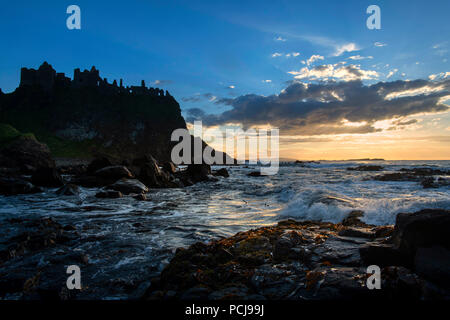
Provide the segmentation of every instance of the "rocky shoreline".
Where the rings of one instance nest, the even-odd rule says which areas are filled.
[[[361,212],[354,211],[341,223],[336,224],[320,222],[287,220],[279,222],[276,226],[260,228],[239,233],[229,238],[208,243],[197,243],[186,249],[179,248],[174,257],[158,278],[154,278],[143,299],[220,300],[306,300],[363,299],[372,298],[397,300],[402,299],[450,299],[450,240],[446,234],[450,228],[450,210],[427,209],[419,212],[398,214],[395,226],[371,226],[360,221]],[[369,290],[366,286],[368,265],[378,265],[381,269],[381,290]]]

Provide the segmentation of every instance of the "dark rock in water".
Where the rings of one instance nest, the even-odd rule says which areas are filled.
[[[32,176],[31,181],[34,185],[46,187],[60,187],[64,185],[64,182],[62,178],[58,172],[56,168],[38,168]]]
[[[139,194],[133,197],[135,200],[142,201],[146,201],[147,199],[146,195],[144,194]]]
[[[209,176],[211,173],[211,169],[210,165],[206,164],[189,164],[186,170],[187,175],[191,178],[192,181],[197,182],[205,181],[209,180]]]
[[[108,190],[110,191],[103,191],[99,192],[94,196],[97,198],[111,198],[109,199],[122,198],[123,196],[123,194],[119,191],[114,191]]]
[[[168,173],[161,170],[157,164],[156,160],[152,160],[141,165],[139,174],[138,179],[142,181],[142,182],[149,187],[163,187],[167,186],[169,179]]]
[[[164,163],[162,168],[167,172],[171,174],[175,174],[176,172],[176,167],[173,162],[169,161]]]
[[[5,195],[29,194],[42,192],[42,189],[35,186],[31,183],[22,179],[18,178],[10,177],[0,177],[0,194]]]
[[[365,213],[359,210],[353,210],[348,214],[346,218],[343,219],[342,224],[342,225],[347,226],[357,226],[364,227],[368,225],[366,224],[360,220],[361,216],[362,218],[364,214]]]
[[[116,182],[108,187],[108,189],[110,189],[122,192],[124,194],[128,194],[135,193],[137,194],[144,193],[148,192],[148,188],[141,182],[139,180],[133,179],[121,179]]]
[[[450,179],[442,177],[437,178],[433,177],[425,177],[421,182],[421,184],[425,189],[430,188],[437,188],[441,187],[448,186],[450,185]]]
[[[437,169],[427,168],[411,168],[413,169],[402,168],[399,172],[387,173],[382,175],[378,175],[373,178],[374,180],[383,181],[405,181],[420,182],[425,188],[434,187],[438,187],[434,184],[436,180],[431,176],[440,175],[450,175],[450,172]]]
[[[247,176],[254,177],[263,177],[266,175],[262,175],[260,171],[256,171],[252,172],[251,171],[248,175],[247,173]]]
[[[438,169],[428,168],[403,168],[399,170],[404,173],[408,173],[412,175],[418,176],[422,176],[441,175],[446,175],[450,174],[450,172]]]
[[[11,168],[18,168],[25,173],[30,173],[39,168],[51,168],[55,167],[55,163],[51,156],[49,148],[32,137],[22,136],[12,142],[0,151],[0,166]]]
[[[404,265],[404,257],[396,250],[392,244],[389,244],[377,242],[370,242],[360,247],[359,251],[361,258],[365,264],[370,265],[374,264],[381,267],[393,265]]]
[[[78,186],[73,184],[67,184],[57,190],[56,193],[56,194],[61,195],[71,196],[72,195],[78,195],[80,192],[80,190]]]
[[[110,179],[89,175],[81,175],[83,176],[76,177],[70,180],[70,183],[73,184],[81,186],[87,188],[103,187],[111,184],[115,182],[117,180],[115,179]]]
[[[352,171],[378,171],[383,170],[383,168],[382,166],[372,165],[360,165],[362,166],[352,167],[347,168],[347,170]]]
[[[212,174],[215,176],[229,177],[229,174],[226,168],[222,168],[218,170],[213,172]]]
[[[103,168],[108,167],[113,165],[111,161],[107,158],[105,157],[101,157],[103,158],[98,158],[93,160],[88,166],[87,169],[87,173],[92,174],[99,170]]]
[[[100,169],[95,172],[95,176],[106,179],[117,180],[123,178],[133,178],[133,176],[129,170],[124,166],[110,166]]]
[[[147,153],[147,154],[144,155],[140,157],[136,158],[132,160],[132,165],[137,166],[143,166],[148,163],[156,164],[154,165],[158,166],[158,162],[157,161],[152,155]]]
[[[426,209],[415,213],[399,213],[396,218],[396,222],[393,235],[393,243],[400,252],[410,258],[411,262],[418,248],[422,247],[441,246],[450,249],[450,238],[448,235],[450,228],[450,210],[430,209]]]

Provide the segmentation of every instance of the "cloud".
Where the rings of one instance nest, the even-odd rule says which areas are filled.
[[[313,55],[308,59],[306,60],[306,64],[309,66],[310,65],[316,61],[320,60],[324,60],[324,57],[319,55]]]
[[[346,52],[350,52],[359,50],[358,46],[354,43],[349,43],[341,45],[340,45],[336,47],[336,52],[335,50],[334,56],[339,56]]]
[[[184,102],[198,102],[202,100],[207,100],[211,102],[215,101],[217,98],[216,96],[210,93],[206,93],[202,94],[198,93],[193,96],[189,97],[184,97],[180,99]]]
[[[294,52],[286,54],[286,57],[292,57],[290,56],[296,57],[300,55],[300,53],[298,52]]]
[[[388,45],[385,43],[380,42],[376,42],[375,41],[374,46],[379,47],[383,47]]]
[[[354,55],[356,56],[351,56],[346,59],[357,60],[372,59],[373,59],[373,56],[368,56],[366,57],[358,55]]]
[[[284,42],[288,39],[283,38],[280,36],[279,36],[273,40],[278,41]]]
[[[174,82],[171,80],[156,80],[152,83],[155,85],[166,85],[171,84]]]
[[[398,69],[394,69],[390,71],[386,77],[387,78],[389,79],[391,77],[397,72],[398,72]]]
[[[269,79],[266,80],[262,80],[263,83],[270,83],[273,81]]]
[[[231,85],[226,88],[233,89],[236,87],[234,85]]]
[[[344,65],[341,61],[341,63],[316,66],[312,68],[306,67],[301,68],[299,71],[293,71],[287,72],[295,76],[294,79],[324,80],[336,79],[345,81],[360,80],[371,80],[375,79],[379,76],[377,72],[372,70],[365,70],[361,69],[359,65]]]
[[[274,57],[278,57],[283,55],[282,54],[277,52],[274,53],[270,56]]]
[[[206,114],[196,111],[189,113],[200,117],[207,126],[231,123],[240,123],[246,128],[254,126],[265,126],[269,124],[274,127],[280,128],[282,134],[302,135],[306,136],[330,134],[359,134],[377,132],[384,130],[374,124],[379,121],[400,119],[417,114],[444,112],[449,111],[449,106],[441,102],[446,97],[450,97],[450,80],[444,80],[440,82],[421,80],[405,81],[400,80],[391,82],[381,82],[371,85],[365,85],[360,81],[338,82],[327,82],[316,84],[308,84],[300,82],[294,82],[277,95],[265,96],[249,94],[232,99],[219,99],[214,103],[227,105],[232,108],[220,114]],[[418,92],[423,88],[441,88],[437,91],[429,90],[424,94],[406,95],[401,92]],[[412,124],[412,120],[398,121],[397,126],[404,126]],[[387,99],[392,93],[397,93],[395,98]]]
[[[432,74],[427,77],[431,80],[446,79],[448,77],[450,77],[450,72],[442,72],[437,74]]]

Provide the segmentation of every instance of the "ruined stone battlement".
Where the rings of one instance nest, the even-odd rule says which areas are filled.
[[[139,95],[146,95],[172,97],[169,92],[158,88],[146,87],[143,79],[140,86],[130,86],[124,87],[122,78],[120,81],[120,85],[118,87],[116,79],[112,83],[108,83],[107,78],[101,79],[99,70],[94,66],[89,70],[82,71],[78,68],[74,70],[73,80],[68,77],[66,77],[64,73],[57,73],[49,63],[45,62],[36,70],[31,68],[22,68],[21,71],[20,87],[29,86],[40,86],[47,91],[51,91],[55,86],[72,87],[96,87],[108,93],[127,93]]]

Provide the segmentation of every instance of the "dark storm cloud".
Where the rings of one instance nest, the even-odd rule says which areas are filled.
[[[302,134],[306,135],[348,133],[367,133],[380,131],[372,126],[376,121],[404,117],[425,112],[429,113],[447,111],[450,107],[440,102],[441,98],[450,95],[450,79],[438,82],[424,80],[406,81],[399,81],[390,82],[381,82],[366,87],[361,81],[335,82],[330,82],[315,84],[306,84],[299,82],[292,83],[278,95],[264,96],[252,94],[245,95],[232,99],[219,99],[214,102],[231,106],[230,110],[217,115],[200,113],[194,110],[196,118],[203,120],[205,125],[218,125],[228,123],[242,123],[244,127],[270,124],[279,128],[285,134]],[[351,122],[366,122],[360,126],[353,126],[341,125],[344,120]]]

